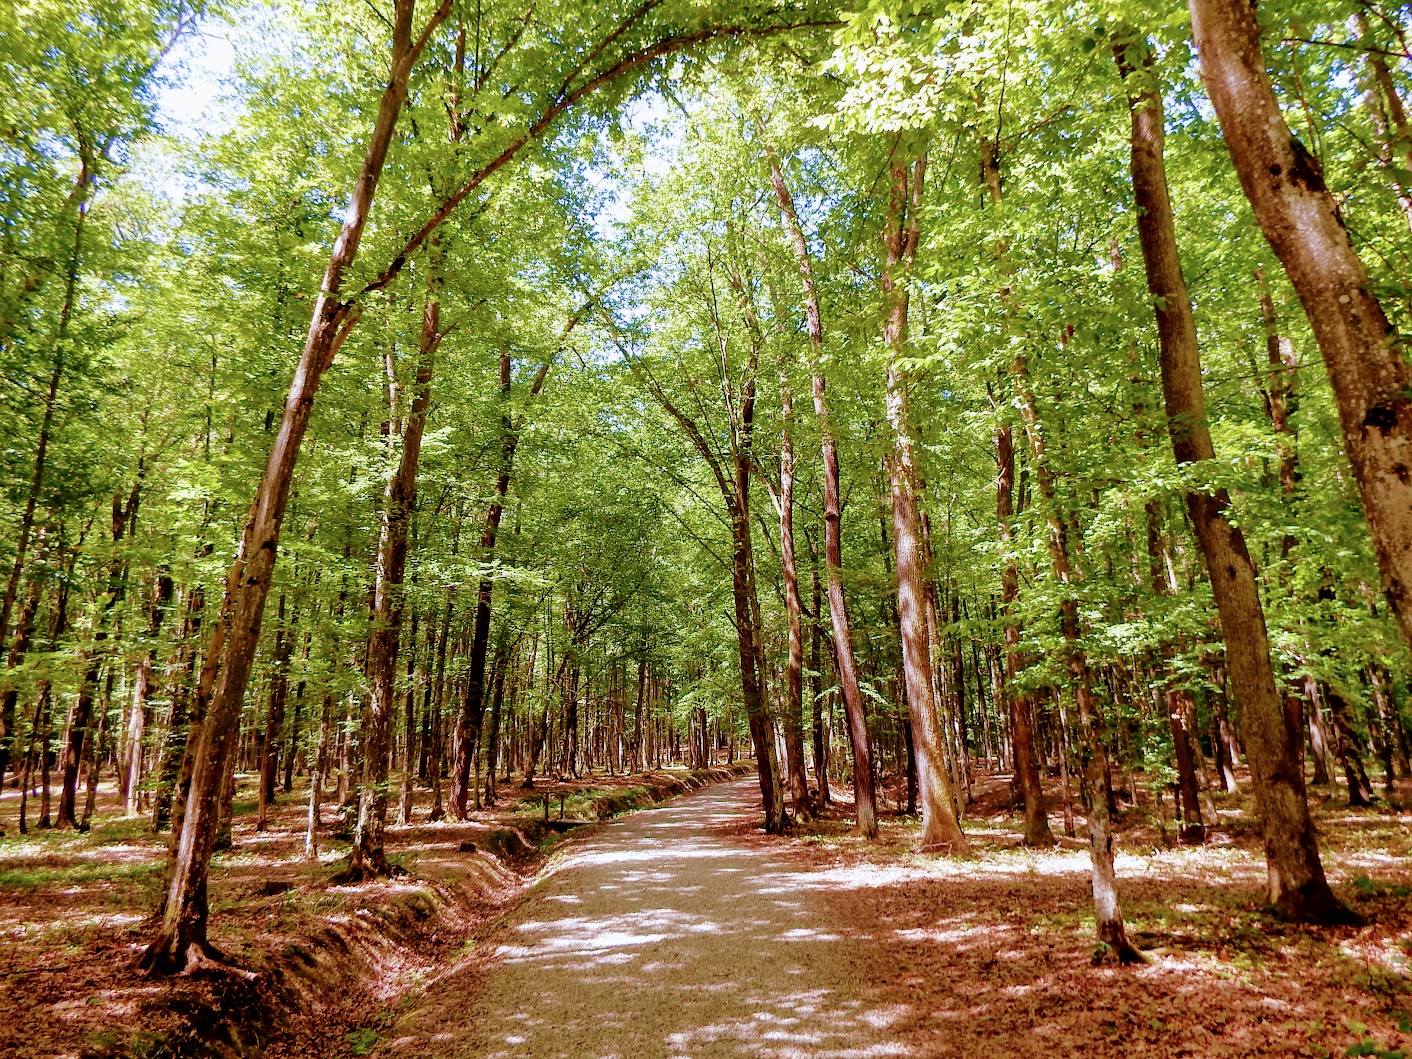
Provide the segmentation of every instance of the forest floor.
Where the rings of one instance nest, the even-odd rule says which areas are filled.
[[[39,806],[30,800],[28,836],[18,832],[18,791],[0,791],[0,1057],[26,1059],[132,1056],[153,1059],[174,1055],[356,1056],[366,1054],[388,1009],[459,958],[478,927],[523,889],[567,827],[648,804],[700,782],[680,768],[634,777],[594,775],[566,783],[540,781],[533,792],[506,784],[498,808],[478,811],[469,822],[429,821],[430,792],[418,789],[412,824],[387,829],[388,855],[407,875],[344,887],[333,881],[349,850],[341,814],[329,795],[316,861],[303,857],[308,781],[279,798],[265,831],[255,831],[255,776],[238,776],[231,850],[216,854],[211,876],[211,941],[239,967],[258,974],[257,984],[240,977],[149,979],[136,968],[159,896],[169,835],[153,835],[146,817],[126,818],[115,785],[103,782],[90,832],[33,829]]]
[[[1407,973],[1412,944],[1412,817],[1396,806],[1351,811],[1338,792],[1317,806],[1325,863],[1337,894],[1370,920],[1365,928],[1311,929],[1282,924],[1261,910],[1264,868],[1259,836],[1240,796],[1217,796],[1219,821],[1205,847],[1175,848],[1160,813],[1146,807],[1125,812],[1118,867],[1129,930],[1153,961],[1135,970],[1095,964],[1086,846],[1067,837],[1053,852],[1020,849],[1003,777],[981,776],[966,820],[976,856],[968,860],[912,854],[917,824],[904,818],[884,818],[882,841],[870,844],[853,837],[839,811],[780,839],[758,831],[758,789],[752,780],[714,787],[652,811],[590,829],[557,853],[536,885],[406,1011],[384,1028],[377,1058],[602,1059],[976,1056],[1399,1056],[1412,1042],[1412,990]]]

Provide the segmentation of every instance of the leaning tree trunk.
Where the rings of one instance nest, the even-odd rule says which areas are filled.
[[[1192,491],[1185,496],[1195,532],[1204,557],[1224,634],[1230,677],[1241,709],[1242,733],[1260,808],[1265,841],[1269,901],[1280,915],[1301,922],[1345,922],[1356,917],[1334,897],[1325,879],[1304,785],[1301,730],[1286,713],[1276,686],[1254,564],[1241,531],[1225,515],[1230,502],[1225,491]],[[1161,92],[1145,83],[1131,101],[1131,163],[1139,235],[1157,322],[1164,396],[1174,454],[1178,465],[1214,459],[1214,448],[1206,421],[1197,335],[1189,295],[1178,255],[1163,154],[1165,136]],[[1141,66],[1144,76],[1151,77],[1151,54],[1141,42],[1117,43],[1116,58],[1125,78]],[[1193,9],[1227,6],[1193,0]]]
[[[177,971],[220,955],[207,941],[207,876],[216,838],[220,789],[235,738],[277,552],[281,526],[300,445],[309,421],[319,383],[357,319],[356,307],[342,298],[344,277],[354,262],[406,93],[409,75],[434,27],[449,14],[451,0],[444,0],[416,42],[411,35],[415,0],[397,0],[390,72],[346,218],[326,270],[276,438],[256,494],[228,580],[229,605],[212,636],[225,638],[224,648],[211,651],[220,674],[193,750],[192,779],[166,882],[161,922],[141,961],[144,967],[157,972]]]
[[[1281,112],[1262,54],[1256,7],[1252,0],[1189,0],[1202,74],[1241,184],[1268,242],[1282,263],[1305,310],[1324,359],[1339,412],[1343,443],[1357,480],[1385,591],[1406,639],[1412,644],[1412,476],[1412,379],[1402,342],[1387,318],[1340,216],[1337,201],[1324,184],[1320,164],[1292,134]],[[1300,875],[1295,886],[1316,883]]]
[[[823,319],[808,245],[777,155],[767,148],[772,184],[786,226],[803,286],[809,341],[808,365],[811,375],[814,410],[819,423],[823,467],[826,581],[834,641],[836,664],[848,731],[853,750],[853,779],[857,828],[867,838],[877,837],[876,799],[871,750],[864,703],[858,681],[851,625],[842,582],[841,501],[841,479],[837,443],[826,397],[826,380],[823,364]]]
[[[892,198],[885,238],[886,263],[881,277],[886,313],[882,339],[888,352],[886,406],[894,443],[888,459],[896,566],[898,611],[904,675],[923,821],[920,842],[923,849],[945,849],[952,854],[965,854],[969,847],[956,815],[954,792],[946,760],[945,739],[937,707],[925,599],[923,549],[911,422],[904,378],[898,363],[905,355],[908,306],[907,276],[915,258],[920,231],[918,215],[925,173],[925,157],[920,157],[910,167],[900,159],[891,166]]]

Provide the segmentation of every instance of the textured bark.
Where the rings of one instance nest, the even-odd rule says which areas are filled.
[[[1324,184],[1320,164],[1292,134],[1279,108],[1262,52],[1255,4],[1249,0],[1189,0],[1203,76],[1240,181],[1269,244],[1282,263],[1303,306],[1325,361],[1339,413],[1344,447],[1357,481],[1386,594],[1405,637],[1412,644],[1412,434],[1412,377],[1402,344],[1372,289],[1372,281],[1350,240],[1335,199]]]
[[[803,287],[809,341],[808,366],[811,376],[813,402],[820,433],[823,468],[826,581],[838,676],[853,756],[853,779],[857,828],[868,839],[877,836],[876,799],[871,750],[864,703],[858,681],[851,624],[842,582],[841,479],[837,443],[826,397],[826,378],[823,366],[823,318],[810,254],[792,197],[777,156],[767,149],[772,185],[784,220]]]
[[[354,263],[406,93],[409,75],[430,33],[450,12],[451,0],[444,0],[416,41],[411,32],[415,0],[397,0],[390,71],[347,214],[321,283],[305,343],[273,445],[228,580],[229,607],[223,606],[223,622],[230,634],[215,630],[208,658],[220,671],[193,752],[192,781],[166,882],[161,921],[141,963],[154,972],[180,971],[192,964],[221,956],[207,941],[207,875],[215,841],[220,788],[233,745],[278,548],[280,530],[299,449],[308,424],[318,385],[357,318],[356,307],[342,299],[345,274]]]
[[[885,265],[881,277],[885,314],[882,340],[888,352],[886,406],[893,437],[887,460],[896,566],[898,612],[905,684],[922,814],[921,848],[943,848],[954,854],[966,854],[970,849],[956,814],[955,796],[946,760],[945,739],[937,701],[926,610],[924,550],[917,494],[919,477],[915,464],[913,426],[907,402],[906,381],[898,363],[905,357],[909,297],[907,283],[920,236],[918,215],[925,174],[925,156],[908,163],[898,155],[890,168],[892,194],[885,236]]]
[[[1355,918],[1333,895],[1325,879],[1305,792],[1300,727],[1291,723],[1275,683],[1254,565],[1240,529],[1225,516],[1230,501],[1224,492],[1192,492],[1185,496],[1193,526],[1206,563],[1226,643],[1226,664],[1241,709],[1242,729],[1264,828],[1269,902],[1281,916],[1299,921],[1340,922]],[[1189,296],[1178,256],[1164,161],[1163,109],[1160,93],[1150,83],[1136,84],[1138,76],[1150,76],[1150,52],[1135,42],[1115,47],[1119,68],[1136,86],[1131,103],[1131,164],[1139,233],[1158,330],[1164,397],[1174,454],[1179,466],[1214,458],[1214,449],[1206,421],[1197,335]],[[1210,6],[1202,0],[1193,0],[1193,9]]]

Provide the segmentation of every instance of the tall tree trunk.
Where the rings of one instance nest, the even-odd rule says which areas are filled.
[[[125,816],[136,817],[146,754],[144,744],[154,686],[154,668],[158,637],[174,592],[174,581],[164,569],[156,578],[148,610],[147,643],[137,667],[133,696],[125,738],[125,758],[120,764]]]
[[[470,791],[471,747],[479,733],[483,714],[486,664],[489,645],[494,581],[488,573],[479,581],[470,652],[469,685],[463,708],[458,718],[456,759],[453,767],[449,809],[455,819],[465,819]],[[499,364],[499,395],[502,407],[501,420],[501,458],[491,502],[487,508],[480,546],[481,561],[486,564],[493,563],[498,531],[511,478],[521,423],[511,415],[510,404],[512,377],[511,352],[507,344],[501,348]],[[547,362],[531,386],[531,398],[537,395],[547,375]]]
[[[420,454],[430,403],[436,352],[444,336],[439,320],[442,279],[442,249],[434,242],[428,246],[428,283],[410,405],[403,425],[399,463],[385,490],[368,648],[367,671],[372,692],[361,725],[362,768],[356,829],[346,877],[355,880],[391,873],[385,854],[384,842],[389,794],[389,749],[396,708],[396,675],[405,605],[405,573],[410,522],[415,511]]]
[[[779,501],[781,566],[784,581],[787,622],[787,650],[783,713],[783,722],[790,800],[797,818],[807,820],[815,815],[807,784],[803,739],[803,667],[804,663],[802,605],[800,598],[793,523],[795,462],[792,433],[793,425],[793,396],[788,371],[781,364],[780,381],[781,417],[781,445]]]
[[[34,464],[16,540],[15,555],[0,606],[0,645],[8,639],[11,614],[25,566],[28,546],[34,526],[38,501],[42,491],[47,455],[64,367],[70,326],[77,306],[78,284],[83,254],[84,227],[94,179],[93,158],[85,135],[80,131],[77,138],[80,145],[79,174],[65,204],[74,210],[73,239],[65,274],[65,289],[54,334],[53,363],[36,443]],[[8,753],[9,733],[1,732],[4,747]]]
[[[354,262],[406,93],[409,75],[433,29],[448,15],[452,0],[444,0],[416,41],[411,34],[415,0],[397,0],[389,75],[347,214],[324,276],[278,432],[256,495],[228,580],[229,605],[222,608],[228,635],[214,629],[211,650],[220,673],[194,749],[191,786],[165,887],[162,918],[141,963],[154,972],[180,971],[199,961],[222,958],[207,940],[207,875],[215,841],[220,788],[235,737],[275,561],[281,526],[299,448],[308,424],[319,383],[357,319],[357,307],[342,299],[344,277]]]
[[[1059,507],[1053,472],[1049,464],[1036,401],[1030,384],[1027,359],[1022,348],[1017,346],[1011,361],[1010,372],[1043,505],[1043,516],[1049,528],[1046,538],[1054,581],[1061,587],[1060,622],[1065,645],[1064,662],[1073,686],[1081,741],[1081,791],[1088,821],[1092,888],[1099,943],[1122,964],[1146,962],[1144,957],[1127,939],[1117,888],[1111,821],[1111,783],[1105,727],[1094,695],[1092,674],[1080,642],[1081,630],[1075,584],[1083,575],[1070,556],[1069,528]],[[994,141],[982,141],[980,156],[982,176],[992,203],[1000,202],[1002,193],[998,154]],[[1012,295],[1008,286],[999,292],[1008,312]],[[996,249],[1005,267],[1006,244],[1000,240]]]
[[[15,635],[8,658],[8,665],[12,670],[20,665],[29,651],[32,642],[35,622],[43,592],[43,582],[35,579],[16,623]],[[3,786],[4,775],[11,763],[19,695],[19,687],[11,687],[6,689],[0,702],[0,786]]]
[[[286,623],[286,593],[281,592],[278,603],[278,625],[275,635],[274,655],[264,733],[260,746],[256,830],[264,830],[268,822],[268,814],[275,797],[276,774],[278,763],[278,741],[283,729],[288,692],[289,667],[293,644],[290,626],[298,621]]]
[[[1344,446],[1357,480],[1385,591],[1406,639],[1412,644],[1412,455],[1412,377],[1403,346],[1373,291],[1373,284],[1348,235],[1335,200],[1324,183],[1319,163],[1292,134],[1280,110],[1262,53],[1256,7],[1250,0],[1189,0],[1203,76],[1241,184],[1265,236],[1282,263],[1303,306],[1324,357],[1340,417]]]
[[[1002,686],[1010,718],[1013,767],[1023,802],[1025,829],[1024,844],[1033,847],[1051,847],[1056,841],[1049,827],[1047,809],[1035,753],[1033,736],[1034,716],[1033,696],[1018,689],[1018,678],[1025,665],[1021,645],[1022,632],[1016,609],[1019,592],[1019,576],[1013,549],[1014,483],[1015,460],[1012,428],[1008,423],[996,426],[993,436],[997,472],[997,520],[1004,564],[1001,575],[1001,605],[1004,618],[1005,680]]]
[[[888,458],[897,584],[897,599],[904,674],[923,823],[919,842],[923,848],[943,848],[955,855],[967,854],[969,846],[956,815],[954,791],[946,759],[945,740],[936,697],[926,611],[924,553],[918,498],[918,473],[915,466],[913,427],[907,402],[906,382],[898,363],[905,357],[909,296],[907,284],[920,236],[919,217],[926,162],[924,155],[907,164],[899,147],[890,168],[891,198],[885,237],[886,256],[882,279],[885,314],[883,341],[888,353],[886,405],[894,440]]]
[[[803,287],[809,342],[808,366],[811,375],[814,409],[819,425],[823,467],[826,579],[839,681],[853,754],[853,781],[858,832],[870,839],[877,836],[876,801],[871,750],[864,703],[858,681],[851,625],[842,582],[841,499],[841,479],[837,443],[826,397],[826,379],[823,366],[823,320],[811,258],[797,212],[777,155],[767,148],[772,184],[786,226]]]
[[[823,632],[822,598],[819,574],[817,545],[811,534],[809,541],[813,560],[811,572],[812,590],[811,638],[810,655],[811,685],[812,757],[821,805],[831,804],[827,750],[827,737],[823,708],[822,650]]]
[[[1243,736],[1260,807],[1265,840],[1269,902],[1281,916],[1298,921],[1344,922],[1357,918],[1334,897],[1325,878],[1306,797],[1299,720],[1288,715],[1276,687],[1254,565],[1240,529],[1227,519],[1228,496],[1223,491],[1186,493],[1188,509],[1207,566],[1226,643],[1227,664],[1241,710]],[[1214,459],[1214,449],[1206,421],[1197,335],[1188,292],[1178,255],[1163,154],[1165,136],[1161,92],[1145,83],[1131,100],[1131,164],[1139,235],[1157,322],[1164,396],[1175,459],[1179,465]],[[1115,44],[1118,66],[1126,78],[1140,67],[1150,77],[1151,57],[1144,44],[1135,40]],[[1193,11],[1238,5],[1193,0]],[[1211,59],[1203,48],[1203,64]]]

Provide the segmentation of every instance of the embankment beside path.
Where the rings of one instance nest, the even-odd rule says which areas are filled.
[[[510,813],[461,824],[420,824],[388,831],[390,857],[408,871],[404,876],[351,886],[334,886],[328,864],[313,870],[283,871],[275,868],[239,887],[219,886],[220,898],[270,905],[277,929],[227,948],[246,973],[160,981],[138,1008],[138,1025],[109,1033],[82,1053],[91,1059],[166,1055],[196,1059],[248,1059],[365,1054],[373,1048],[396,1005],[463,953],[473,934],[524,890],[562,835],[585,825],[663,803],[680,794],[754,773],[753,763],[689,770],[660,771],[617,780],[605,787],[542,784],[534,790],[515,790]],[[218,898],[213,928],[222,923]]]

